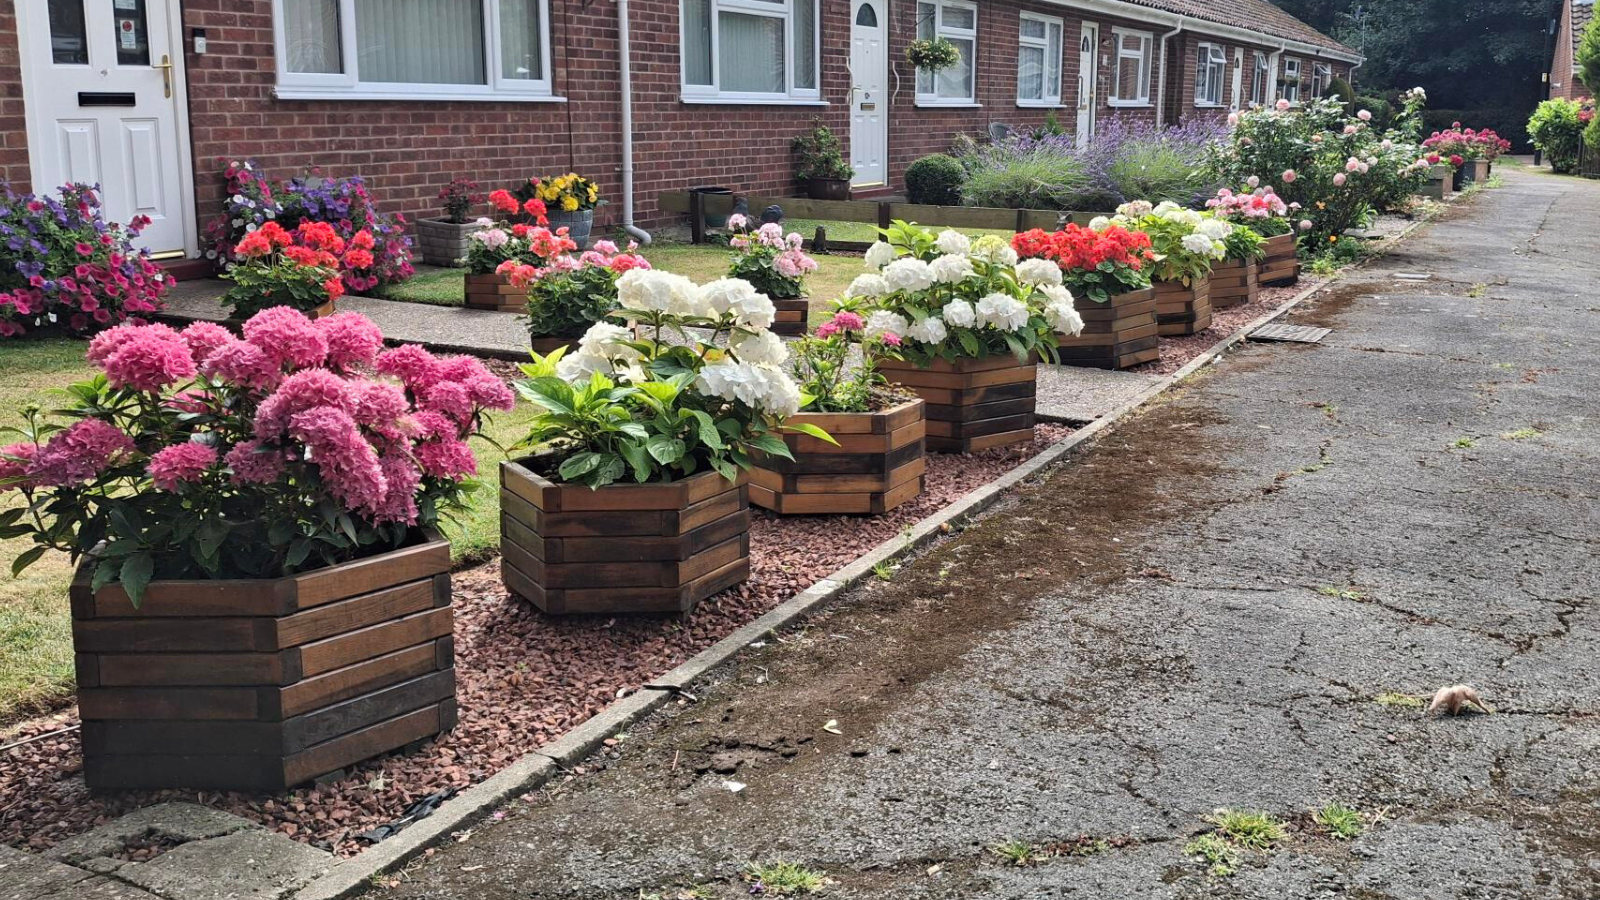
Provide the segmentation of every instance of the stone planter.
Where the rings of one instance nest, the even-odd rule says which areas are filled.
[[[1210,301],[1213,309],[1226,309],[1254,302],[1259,292],[1258,267],[1257,260],[1244,260],[1228,259],[1214,266],[1210,280]]]
[[[1125,369],[1159,359],[1158,332],[1154,289],[1147,288],[1114,296],[1102,304],[1080,293],[1075,293],[1075,307],[1085,324],[1082,333],[1076,336],[1058,334],[1058,353],[1061,364],[1110,369]]]
[[[527,305],[527,291],[513,286],[506,275],[491,272],[484,274],[468,274],[465,278],[465,304],[467,308],[520,313],[525,313]]]
[[[524,458],[501,463],[501,525],[502,575],[506,588],[548,614],[689,613],[698,602],[750,577],[748,478],[730,482],[712,470],[674,483],[620,483],[593,490],[585,486],[554,483],[535,472]]]
[[[135,609],[119,584],[91,591],[92,561],[81,564],[70,590],[85,781],[94,790],[169,789],[280,791],[447,731],[456,723],[449,544],[436,534],[425,534],[412,546],[352,562],[275,579],[155,581]]]
[[[1212,319],[1209,277],[1203,277],[1186,286],[1176,281],[1156,281],[1153,285],[1155,293],[1158,334],[1162,336],[1182,336],[1191,335],[1210,327]]]
[[[848,200],[850,193],[850,183],[848,179],[812,178],[806,180],[807,195],[812,199],[820,200],[841,201]]]
[[[770,329],[774,333],[785,336],[800,336],[808,331],[809,299],[803,296],[798,298],[782,299],[773,298],[776,314],[774,322]]]
[[[771,456],[760,456],[750,474],[750,503],[781,514],[883,514],[917,497],[924,487],[926,466],[924,402],[913,399],[881,411],[861,413],[803,413],[788,418],[789,423],[812,423],[834,437],[838,446],[807,435],[788,433],[782,436],[794,456],[793,461]]]
[[[1460,172],[1462,185],[1483,184],[1487,182],[1490,172],[1490,164],[1488,160],[1480,159],[1466,160]]]
[[[459,267],[463,265],[469,246],[468,236],[481,227],[472,222],[456,224],[445,218],[424,218],[416,221],[417,242],[425,263],[448,267]]]
[[[1264,287],[1286,286],[1294,284],[1299,280],[1300,268],[1296,240],[1293,232],[1267,239],[1265,246],[1266,254],[1258,265],[1258,283]]]
[[[568,228],[568,237],[576,243],[579,250],[588,249],[591,235],[594,215],[594,209],[563,211],[556,210],[547,212],[548,226],[552,231],[562,227]]]
[[[1030,442],[1034,437],[1037,384],[1036,359],[1021,363],[1009,353],[980,359],[962,358],[953,363],[940,359],[925,368],[900,360],[879,360],[877,368],[888,380],[905,386],[925,402],[926,449],[933,452],[966,453]]]
[[[1438,201],[1445,201],[1451,192],[1451,170],[1448,165],[1440,164],[1431,167],[1428,180],[1424,185],[1420,193],[1421,196]]]

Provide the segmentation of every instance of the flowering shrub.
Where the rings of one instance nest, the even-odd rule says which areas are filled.
[[[1594,118],[1593,101],[1584,100],[1576,101],[1555,98],[1541,102],[1529,120],[1528,130],[1531,141],[1544,155],[1557,173],[1570,173],[1577,168],[1580,140],[1586,127]]]
[[[524,202],[531,199],[538,199],[550,209],[565,212],[593,209],[601,203],[598,186],[594,182],[575,173],[569,173],[548,179],[530,178],[528,182],[518,187],[514,193],[518,200]]]
[[[1260,187],[1260,178],[1252,176],[1248,185],[1250,189],[1248,193],[1236,193],[1228,188],[1219,189],[1216,197],[1206,201],[1206,206],[1214,215],[1235,225],[1247,225],[1249,229],[1265,239],[1293,232],[1294,226],[1289,217],[1292,210],[1276,193],[1271,187]]]
[[[794,371],[799,378],[803,410],[818,412],[867,412],[873,409],[874,393],[882,390],[886,380],[877,370],[878,359],[898,357],[899,336],[889,331],[869,338],[863,335],[868,323],[857,311],[841,308],[812,334],[792,344],[795,355]],[[859,341],[862,347],[860,364],[852,364],[852,346]]]
[[[530,228],[529,246],[559,248],[558,252],[539,256],[540,264],[504,262],[497,271],[507,275],[512,285],[528,290],[527,324],[531,338],[579,338],[595,323],[601,321],[618,306],[617,280],[623,273],[637,269],[650,269],[651,265],[644,257],[636,254],[637,244],[631,242],[623,252],[612,241],[602,240],[576,258],[569,253],[576,248],[563,227],[552,233],[543,227]],[[518,225],[513,230],[529,227]]]
[[[149,221],[140,215],[125,227],[104,221],[97,190],[83,185],[63,186],[60,198],[14,193],[8,185],[0,185],[0,338],[20,335],[30,329],[56,325],[81,333],[158,311],[171,280],[142,252],[129,243]]]
[[[804,277],[817,269],[817,262],[803,251],[803,237],[797,233],[784,234],[780,225],[773,223],[764,224],[753,232],[746,231],[748,218],[740,214],[729,216],[729,227],[736,231],[729,242],[736,252],[728,276],[748,281],[760,292],[776,299],[790,299],[804,296]]]
[[[477,182],[465,177],[457,177],[439,191],[438,198],[445,214],[446,221],[452,224],[465,224],[472,206],[484,200],[484,195],[479,192],[479,186]]]
[[[856,277],[846,291],[847,307],[867,311],[863,338],[885,340],[905,359],[923,367],[935,359],[984,358],[1008,352],[1023,360],[1036,353],[1055,359],[1056,332],[1076,334],[1083,327],[1059,268],[1046,260],[1019,261],[1018,253],[1002,239],[987,235],[975,241],[951,229],[935,234],[912,224],[896,221],[865,254],[867,273]]]
[[[1511,150],[1511,142],[1500,138],[1493,130],[1485,129],[1480,131],[1462,127],[1457,123],[1451,129],[1434,133],[1422,143],[1423,150],[1443,156],[1459,156],[1471,161],[1479,159],[1492,161]]]
[[[1149,237],[1154,254],[1151,275],[1154,280],[1180,283],[1186,287],[1208,276],[1215,262],[1226,258],[1226,241],[1236,229],[1226,221],[1167,202],[1154,206],[1142,200],[1120,206],[1112,223],[1143,232]]]
[[[314,321],[287,307],[261,311],[244,324],[242,339],[213,323],[194,323],[180,332],[163,325],[122,325],[101,333],[90,343],[86,358],[100,371],[93,380],[71,387],[70,425],[51,423],[31,408],[17,442],[0,448],[0,491],[19,490],[26,503],[0,513],[0,539],[29,535],[37,545],[18,557],[17,572],[53,548],[77,557],[94,550],[93,589],[119,580],[136,604],[152,578],[270,578],[391,550],[404,545],[418,527],[432,527],[464,505],[476,465],[466,439],[478,431],[485,410],[510,409],[515,399],[508,387],[471,357],[439,358],[412,344],[385,351],[379,328],[357,313],[343,313]]]
[[[521,447],[546,447],[548,452],[532,459],[549,477],[599,488],[630,476],[637,482],[667,482],[713,468],[731,481],[751,465],[752,451],[793,459],[777,430],[794,430],[832,441],[823,431],[807,424],[784,425],[784,418],[800,410],[801,392],[784,368],[788,347],[768,329],[776,313],[771,300],[740,279],[722,279],[700,286],[679,275],[658,270],[631,269],[618,280],[619,318],[637,319],[645,336],[636,340],[631,329],[607,322],[596,323],[584,334],[574,355],[559,350],[522,367],[529,379],[516,383],[517,391],[541,409]]]
[[[375,240],[369,232],[357,231],[347,243],[328,223],[305,221],[289,232],[273,220],[245,236],[235,248],[236,262],[222,276],[234,283],[220,301],[231,308],[234,318],[247,318],[269,307],[286,306],[307,313],[345,294],[340,272],[371,267]]]
[[[1112,296],[1149,287],[1154,256],[1149,236],[1141,232],[1129,230],[1104,218],[1096,218],[1091,228],[1068,223],[1061,231],[1049,232],[1036,229],[1014,236],[1012,246],[1022,259],[1044,259],[1056,263],[1063,276],[1063,284],[1069,289],[1096,302],[1106,303]]]

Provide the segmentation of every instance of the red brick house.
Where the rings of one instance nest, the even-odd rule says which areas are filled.
[[[1360,56],[1261,0],[452,0],[0,0],[0,67],[0,174],[19,187],[47,188],[71,180],[102,183],[111,216],[152,215],[145,239],[154,252],[196,255],[200,225],[217,210],[225,161],[250,156],[279,176],[317,165],[330,174],[363,174],[386,207],[415,216],[433,214],[438,188],[460,174],[497,187],[536,174],[576,170],[598,179],[610,200],[601,220],[656,227],[668,221],[655,202],[659,192],[707,184],[782,195],[794,190],[789,142],[817,115],[844,140],[862,195],[900,188],[905,166],[923,154],[947,148],[957,134],[983,135],[993,123],[1032,128],[1054,111],[1065,128],[1085,136],[1110,116],[1166,122],[1320,92],[1332,76],[1350,74]],[[937,75],[908,68],[903,51],[914,37],[938,34],[958,44],[964,60]]]
[[[1593,18],[1595,7],[1594,0],[1563,0],[1557,24],[1552,61],[1547,78],[1550,97],[1571,100],[1595,95],[1595,91],[1581,81],[1576,60],[1576,53],[1586,29]]]

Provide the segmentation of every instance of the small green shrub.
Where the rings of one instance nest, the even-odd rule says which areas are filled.
[[[908,199],[914,204],[949,206],[959,205],[966,172],[959,161],[947,154],[932,154],[918,159],[909,166],[905,176]]]
[[[1371,124],[1374,129],[1380,131],[1387,131],[1392,127],[1395,114],[1394,107],[1390,102],[1382,97],[1374,96],[1358,96],[1355,101],[1356,112],[1364,108],[1373,114],[1373,118]]]
[[[1352,116],[1355,112],[1356,94],[1349,81],[1343,78],[1336,77],[1331,79],[1322,96],[1339,100],[1345,105],[1346,113]]]
[[[1187,206],[1200,194],[1205,194],[1208,179],[1201,167],[1177,146],[1159,141],[1127,141],[1106,167],[1106,176],[1115,191],[1126,198],[1147,200],[1153,203],[1168,201]]]
[[[1068,210],[1080,208],[1081,199],[1092,187],[1091,176],[1084,162],[1076,157],[1042,152],[998,155],[984,160],[973,168],[962,191],[963,198],[968,205],[984,207]]]
[[[1359,811],[1337,802],[1332,802],[1313,813],[1313,819],[1329,836],[1339,840],[1349,840],[1360,836],[1365,829],[1365,819]]]
[[[1527,129],[1534,146],[1543,152],[1556,172],[1567,173],[1573,171],[1577,164],[1579,145],[1584,126],[1579,117],[1580,105],[1573,101],[1557,98],[1542,102],[1528,121]]]

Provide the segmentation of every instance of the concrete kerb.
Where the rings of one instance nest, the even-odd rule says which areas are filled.
[[[440,806],[435,813],[339,866],[293,895],[296,900],[341,900],[360,891],[372,877],[393,871],[449,835],[482,818],[512,798],[542,785],[558,772],[582,761],[606,740],[662,706],[691,683],[726,662],[753,643],[797,621],[835,599],[870,575],[878,565],[912,554],[938,538],[946,527],[975,517],[996,503],[1006,491],[1033,477],[1116,426],[1125,417],[1247,339],[1249,334],[1338,282],[1334,279],[1311,286],[1212,346],[1184,366],[1099,419],[1080,428],[996,480],[978,488],[918,523],[907,535],[887,541],[663,675],[644,684],[639,691],[612,704],[562,738],[524,756],[505,769]],[[1386,250],[1429,222],[1417,221],[1379,245]],[[1045,421],[1067,421],[1042,415]]]

